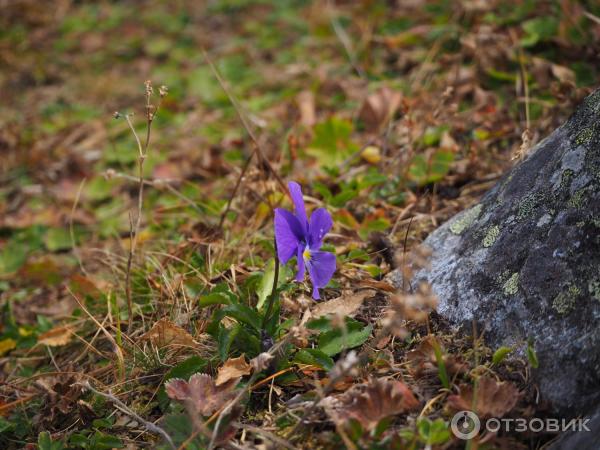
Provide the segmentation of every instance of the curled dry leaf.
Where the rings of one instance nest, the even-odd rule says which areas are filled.
[[[485,376],[479,379],[477,386],[477,394],[474,404],[474,390],[473,385],[463,385],[460,389],[460,395],[453,395],[448,398],[448,404],[452,409],[459,410],[473,410],[481,417],[489,418],[494,417],[498,418],[502,417],[513,409],[516,405],[521,395],[519,391],[513,383],[507,382],[498,382],[493,378]]]
[[[148,340],[158,347],[161,348],[168,346],[189,347],[195,347],[198,345],[187,331],[171,322],[167,319],[161,319],[155,323],[151,329],[140,338],[143,340]]]
[[[410,369],[413,375],[417,378],[427,374],[437,374],[438,370],[438,365],[435,353],[435,346],[437,339],[433,336],[427,336],[421,342],[416,349],[410,351],[407,355],[407,359],[410,364]],[[459,373],[466,373],[469,369],[468,364],[463,361],[460,357],[446,353],[442,345],[438,342],[440,348],[442,353],[442,357],[448,374],[452,376]]]
[[[38,343],[50,346],[60,346],[65,345],[70,342],[73,332],[72,328],[68,326],[59,326],[61,327],[56,327],[38,336]]]
[[[220,386],[233,380],[239,380],[242,376],[250,374],[252,371],[252,366],[246,362],[244,354],[243,354],[237,358],[231,358],[226,361],[223,366],[219,368],[215,385]]]
[[[346,425],[350,419],[355,419],[367,430],[372,430],[383,418],[404,413],[417,408],[419,403],[408,386],[400,381],[385,379],[371,379],[368,383],[355,386],[343,394],[335,397],[326,397],[321,403],[334,422],[340,425]]]
[[[237,382],[230,382],[217,386],[212,377],[206,374],[196,373],[190,377],[189,381],[178,379],[172,379],[166,382],[165,389],[168,396],[172,399],[181,401],[188,405],[192,408],[194,412],[203,416],[208,416],[219,410],[235,397],[235,393],[234,388]]]
[[[362,305],[365,299],[374,295],[376,293],[372,290],[367,290],[356,293],[347,295],[343,295],[335,299],[325,302],[317,304],[312,311],[312,317],[316,318],[332,314],[352,317]]]

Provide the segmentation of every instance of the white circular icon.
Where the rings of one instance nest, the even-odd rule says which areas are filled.
[[[477,415],[471,411],[460,411],[453,416],[451,423],[451,428],[454,435],[458,438],[464,440],[468,440],[473,438],[480,432],[480,421]]]

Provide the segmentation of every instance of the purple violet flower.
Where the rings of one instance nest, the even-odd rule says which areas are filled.
[[[313,285],[313,291],[312,295],[314,299],[320,299],[319,288],[326,286],[336,269],[335,255],[328,252],[320,251],[324,237],[333,225],[331,215],[323,208],[319,208],[313,211],[309,221],[306,212],[300,185],[295,182],[288,182],[289,190],[294,206],[294,214],[286,210],[279,208],[275,208],[274,227],[278,258],[283,265],[293,257],[297,255],[298,270],[296,281],[304,281],[306,267]]]

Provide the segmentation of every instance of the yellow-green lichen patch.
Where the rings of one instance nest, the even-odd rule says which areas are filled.
[[[528,195],[523,198],[519,204],[519,207],[517,215],[517,220],[522,220],[529,217],[538,206],[544,199],[544,195],[540,192],[536,192]]]
[[[516,294],[518,292],[519,284],[519,273],[515,272],[510,277],[504,284],[503,286],[503,290],[504,294],[508,296]]]
[[[479,204],[468,210],[460,217],[454,220],[450,227],[450,231],[455,234],[460,235],[475,222],[478,218],[482,211],[482,206],[483,205]]]
[[[552,306],[559,314],[563,315],[568,313],[573,310],[575,306],[576,299],[581,293],[581,289],[574,285],[571,285],[564,291],[558,294],[553,301]]]
[[[562,172],[561,176],[560,189],[564,190],[569,188],[574,176],[575,172],[571,169],[567,169]]]
[[[593,136],[593,128],[589,127],[590,128],[585,128],[578,133],[575,139],[575,143],[578,145],[582,145],[586,144],[590,142]]]
[[[491,247],[494,244],[500,233],[500,229],[498,225],[494,225],[490,227],[489,227],[483,240],[483,246],[487,248],[487,247]]]
[[[594,279],[596,280],[591,280],[588,284],[588,290],[591,296],[596,300],[600,301],[600,279]]]
[[[579,209],[583,207],[587,202],[587,193],[585,188],[584,188],[577,190],[571,197],[567,203],[567,206],[573,208]]]

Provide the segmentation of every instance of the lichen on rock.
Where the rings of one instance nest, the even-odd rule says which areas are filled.
[[[482,242],[483,246],[487,248],[492,246],[494,244],[500,233],[500,229],[498,225],[495,225],[491,226],[487,229],[486,234]]]
[[[518,292],[519,284],[519,272],[514,272],[503,285],[503,291],[505,295],[510,296],[515,294]]]
[[[542,398],[550,404],[556,414],[564,416],[584,413],[586,409],[600,403],[600,185],[600,89],[583,103],[566,123],[538,144],[493,187],[476,206],[459,214],[431,234],[423,244],[432,249],[431,269],[418,272],[413,281],[427,279],[439,300],[438,313],[452,324],[471,330],[473,319],[477,322],[489,346],[513,345],[533,339],[540,366],[532,372]]]
[[[479,204],[463,213],[462,216],[456,218],[450,226],[450,230],[455,234],[460,235],[474,223],[479,217],[482,211],[482,206],[483,205]]]
[[[559,293],[554,299],[552,303],[552,307],[560,314],[566,314],[572,311],[575,307],[576,302],[577,298],[581,293],[581,289],[574,285],[570,285],[567,289]]]

